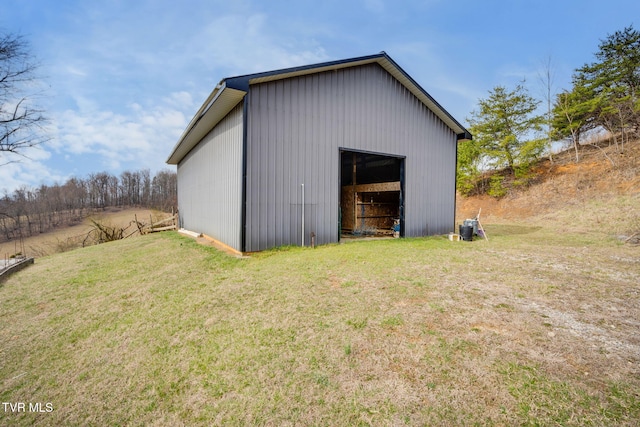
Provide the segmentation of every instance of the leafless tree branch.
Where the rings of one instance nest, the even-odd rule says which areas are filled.
[[[50,140],[44,128],[47,122],[44,112],[34,104],[35,93],[26,93],[36,80],[35,72],[37,67],[29,54],[28,45],[22,37],[4,33],[0,38],[0,159],[4,160],[0,164],[4,165],[17,161],[6,155],[15,155],[28,158],[26,152],[30,149]]]

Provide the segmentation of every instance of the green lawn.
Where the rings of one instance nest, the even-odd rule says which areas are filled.
[[[42,258],[0,286],[0,400],[6,403],[25,403],[25,411],[11,412],[15,406],[0,405],[0,425],[204,425],[576,425],[637,425],[640,414],[640,250],[599,233],[560,233],[544,226],[510,224],[487,226],[491,241],[451,242],[442,237],[360,242],[307,249],[281,248],[238,260],[172,232],[143,236]]]

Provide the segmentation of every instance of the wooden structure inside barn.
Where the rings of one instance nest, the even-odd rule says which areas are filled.
[[[341,210],[342,214],[341,233],[355,235],[392,235],[394,226],[399,223],[402,203],[401,196],[401,166],[404,159],[374,154],[343,151],[341,165]]]

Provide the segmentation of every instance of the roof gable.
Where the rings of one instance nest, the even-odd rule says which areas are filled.
[[[171,154],[167,160],[167,164],[178,164],[199,141],[243,99],[251,85],[329,71],[377,63],[396,79],[433,112],[457,134],[459,140],[467,140],[472,138],[471,134],[384,52],[378,54],[343,60],[322,63],[226,78],[217,85],[191,121],[173,149]]]

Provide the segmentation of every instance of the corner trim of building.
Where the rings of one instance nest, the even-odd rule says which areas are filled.
[[[248,151],[248,107],[250,96],[248,91],[243,100],[242,148],[242,165],[241,202],[241,213],[240,236],[240,249],[242,253],[246,253],[247,243],[247,235],[246,231],[247,221],[247,181],[248,161],[247,157]]]

